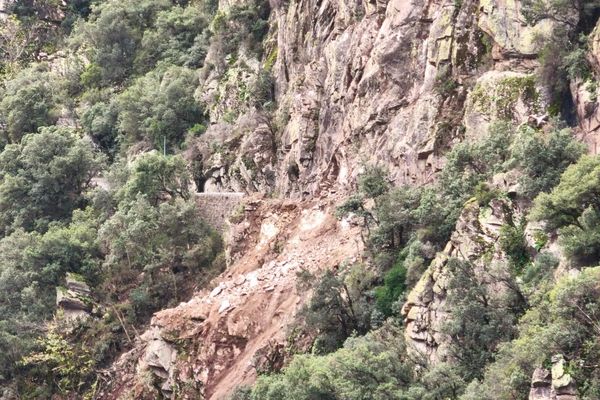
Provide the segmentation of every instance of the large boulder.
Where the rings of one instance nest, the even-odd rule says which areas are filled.
[[[574,381],[572,377],[565,369],[565,360],[563,356],[559,354],[552,357],[552,363],[551,370],[544,368],[536,368],[533,373],[531,387],[529,395],[529,400],[577,400],[577,389]]]
[[[81,276],[72,273],[68,273],[66,279],[66,283],[65,287],[57,287],[56,292],[57,292],[56,303],[58,311],[58,315],[68,321],[74,321],[87,318],[93,310],[93,302],[90,296],[90,289]]]

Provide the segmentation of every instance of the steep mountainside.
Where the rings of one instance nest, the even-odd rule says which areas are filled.
[[[481,138],[492,123],[503,120],[540,127],[548,121],[552,93],[536,78],[545,39],[557,30],[574,30],[580,18],[575,9],[558,18],[544,18],[532,24],[526,21],[519,1],[394,1],[386,2],[302,1],[272,2],[264,62],[272,68],[276,94],[275,118],[285,120],[277,133],[254,112],[243,113],[227,128],[221,117],[230,110],[244,110],[244,105],[238,101],[241,82],[258,73],[261,64],[243,54],[230,67],[224,81],[216,71],[208,75],[199,96],[210,100],[212,124],[199,144],[200,154],[208,142],[236,131],[234,139],[226,139],[228,158],[217,152],[203,159],[205,191],[263,191],[294,199],[335,199],[351,190],[365,165],[376,164],[387,170],[394,185],[432,183],[444,163],[444,155],[456,142]],[[227,322],[202,323],[197,337],[190,339],[198,346],[184,362],[194,372],[182,372],[174,379],[168,366],[169,379],[205,384],[207,398],[219,398],[235,385],[250,382],[243,371],[252,370],[251,357],[286,346],[285,331],[301,301],[293,296],[293,274],[286,269],[283,282],[267,276],[265,285],[275,293],[286,293],[286,303],[258,293],[264,312],[257,315],[254,301],[242,301]],[[408,345],[438,361],[437,347],[445,341],[438,330],[444,321],[445,261],[452,258],[481,262],[480,284],[498,284],[485,278],[485,269],[495,257],[505,258],[497,243],[501,226],[507,222],[507,208],[521,214],[520,205],[493,204],[491,214],[482,216],[475,205],[467,206],[445,251],[440,252],[404,304]],[[256,269],[260,275],[271,272],[274,262],[262,259],[250,268],[247,259],[255,260],[255,250],[247,249],[221,278],[213,294],[199,294],[189,303],[154,316],[153,325],[168,337],[170,327],[192,319],[202,303],[212,303],[218,289],[237,285],[239,269]],[[578,132],[594,153],[597,131],[595,94],[588,91],[585,84],[576,80],[571,83]],[[319,268],[328,268],[344,260],[340,257],[330,264],[331,241],[319,236],[316,242],[302,241],[301,250],[319,255]],[[275,229],[286,258],[295,263],[296,254],[287,247],[299,240],[290,226]],[[262,222],[261,232],[270,230],[272,216],[257,214],[254,224]],[[238,326],[246,319],[258,318],[259,329],[253,331],[248,324],[240,334]],[[197,366],[208,356],[214,373]],[[224,347],[212,356],[206,341]],[[221,339],[219,330],[224,329],[237,340]],[[334,240],[350,240],[332,230]],[[238,302],[247,293],[231,293]],[[313,203],[298,202],[295,207],[302,208]],[[232,4],[222,3],[219,8],[226,11]],[[282,317],[273,319],[270,309]],[[499,184],[505,190],[511,181]],[[492,259],[482,258],[491,251]]]
[[[422,399],[597,399],[600,394],[600,329],[600,220],[600,84],[600,2],[571,0],[128,0],[84,1],[0,1],[0,87],[0,290],[0,349],[13,349],[0,362],[1,399],[33,398],[273,400],[278,399]]]

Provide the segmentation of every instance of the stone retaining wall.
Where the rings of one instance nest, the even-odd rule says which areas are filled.
[[[223,232],[227,227],[227,220],[232,213],[245,196],[245,193],[227,192],[229,193],[196,193],[196,201],[199,207],[200,213],[203,219],[216,230]]]

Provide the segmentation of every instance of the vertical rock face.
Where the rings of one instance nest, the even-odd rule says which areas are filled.
[[[598,25],[590,35],[590,53],[588,58],[592,66],[592,78],[584,81],[581,79],[571,83],[571,91],[575,105],[577,117],[583,140],[589,145],[590,151],[594,154],[600,153],[600,104],[598,97],[600,90],[596,83],[600,75],[600,25]]]
[[[244,193],[197,193],[195,201],[198,206],[199,212],[202,219],[215,229],[221,232],[226,232],[228,224],[228,219],[240,204],[244,197]]]
[[[550,35],[559,22],[549,19],[530,22],[522,14],[522,3],[515,0],[456,1],[452,0],[384,0],[359,2],[347,0],[295,0],[288,2],[271,1],[272,7],[265,65],[274,75],[278,108],[272,120],[237,101],[233,83],[211,71],[197,94],[217,116],[232,108],[239,109],[242,115],[228,125],[222,122],[211,126],[197,150],[201,152],[207,191],[270,191],[293,197],[325,196],[331,190],[347,190],[365,163],[376,163],[388,168],[397,184],[429,182],[443,163],[443,153],[466,134],[481,135],[489,123],[499,118],[512,118],[519,123],[540,112],[544,97],[534,91],[535,80],[530,74],[536,67],[541,38]],[[488,87],[498,84],[506,90],[495,94],[507,99],[496,109],[484,110],[491,114],[463,119],[465,112],[473,111],[474,94],[484,95]],[[250,82],[262,66],[255,57],[243,52],[226,76],[235,76],[235,82]],[[213,139],[227,137],[224,150],[211,154],[206,150]],[[567,29],[578,19],[576,14],[566,16],[560,24]]]
[[[325,195],[329,190],[348,186],[366,161],[389,167],[397,183],[427,182],[439,167],[439,154],[460,134],[459,129],[447,128],[460,120],[466,91],[472,78],[480,73],[486,50],[481,40],[483,33],[477,25],[477,1],[463,1],[461,6],[452,0],[438,1],[419,0],[411,2],[400,0],[368,2],[302,0],[273,5],[271,20],[273,52],[278,57],[273,67],[279,109],[276,114],[287,122],[278,132],[255,128],[232,147],[243,152],[251,136],[254,144],[276,135],[277,148],[274,156],[266,147],[250,154],[263,154],[267,163],[255,163],[254,176],[243,176],[243,154],[229,164],[216,156],[204,161],[208,187],[212,190],[256,190],[255,181],[269,182],[271,190],[292,196]],[[435,89],[441,81],[449,88],[445,93]],[[206,133],[210,137],[219,128],[213,127]],[[205,83],[206,88],[214,88],[217,83]],[[264,178],[274,173],[274,181]]]
[[[492,37],[496,45],[495,49],[500,57],[507,59],[514,58],[518,59],[529,58],[535,58],[540,50],[543,42],[539,40],[540,36],[544,37],[552,34],[558,22],[549,18],[541,20],[534,24],[530,23],[522,13],[523,3],[518,0],[481,0],[479,7],[480,14],[479,21],[479,27]],[[561,23],[578,24],[578,14],[565,15]]]

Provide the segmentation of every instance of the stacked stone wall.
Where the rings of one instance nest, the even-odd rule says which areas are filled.
[[[245,195],[245,193],[226,192],[228,193],[196,193],[196,200],[202,218],[215,229],[221,232],[224,232],[228,225],[227,221],[229,217],[235,209],[241,202]]]

